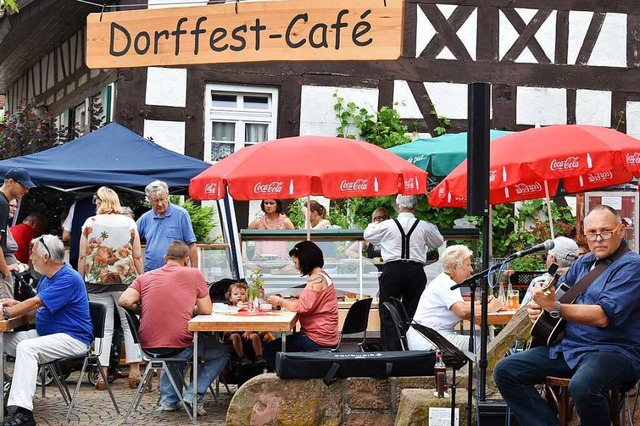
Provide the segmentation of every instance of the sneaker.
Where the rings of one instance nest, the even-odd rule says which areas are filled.
[[[203,404],[199,403],[197,406],[197,415],[200,416],[206,416],[207,414],[206,410],[204,409]],[[191,411],[192,413],[192,406],[189,402],[185,401],[185,403],[190,413]]]
[[[254,364],[258,365],[259,366],[264,366],[266,365],[266,361],[263,357],[259,356],[256,356]]]
[[[181,404],[179,403],[174,403],[176,404],[171,404],[167,405],[159,404],[156,409],[156,411],[164,411],[169,412],[178,410],[181,406]]]
[[[250,359],[246,356],[242,356],[240,360],[240,364],[244,366],[245,365],[250,365],[252,363]]]
[[[11,426],[36,426],[36,422],[32,412],[26,413],[20,411],[16,411],[12,416],[4,421],[4,425]]]

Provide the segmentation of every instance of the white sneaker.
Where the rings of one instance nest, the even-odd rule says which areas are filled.
[[[206,410],[204,409],[203,404],[198,404],[197,407],[197,415],[200,416],[206,416],[207,414]],[[192,406],[190,402],[185,401],[185,403],[187,406],[189,410],[189,412],[192,412]]]
[[[156,411],[167,411],[169,412],[178,410],[181,406],[180,402],[175,404],[173,404],[165,405],[161,404],[157,406]]]

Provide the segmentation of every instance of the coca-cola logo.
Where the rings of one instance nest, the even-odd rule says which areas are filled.
[[[628,153],[626,154],[626,158],[627,164],[632,165],[640,164],[640,152],[636,152],[632,153]]]
[[[560,171],[564,170],[577,169],[579,166],[578,156],[573,156],[567,158],[563,160],[553,159],[550,164],[550,171]]]
[[[266,183],[258,182],[254,187],[254,193],[261,193],[274,194],[281,193],[283,188],[283,181],[273,181],[275,182]]]
[[[340,191],[356,191],[367,190],[368,186],[367,179],[356,179],[355,181],[351,181],[343,180],[340,185]],[[406,181],[405,184],[406,186]]]
[[[497,171],[495,170],[490,170],[489,175],[489,181],[491,182],[495,181],[497,175]]]
[[[609,180],[613,179],[613,174],[611,171],[607,171],[605,172],[589,173],[587,177],[589,182],[591,183]]]
[[[515,190],[518,195],[538,192],[542,192],[542,185],[538,182],[537,182],[530,184],[526,184],[522,183],[514,185]]]
[[[204,189],[205,194],[209,194],[214,195],[217,193],[217,184],[215,183],[210,183],[206,185]]]
[[[415,185],[415,182],[413,178],[409,178],[411,179],[405,179],[404,182],[404,188],[407,189],[414,189]]]

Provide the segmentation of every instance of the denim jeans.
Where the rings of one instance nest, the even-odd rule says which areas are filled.
[[[313,341],[304,332],[296,332],[286,337],[286,348],[287,352],[298,352],[322,349],[327,347],[318,344]],[[273,372],[275,371],[276,353],[281,351],[282,345],[282,339],[278,338],[266,344],[263,350],[263,356],[267,363],[268,371]]]
[[[197,399],[200,404],[210,385],[218,376],[227,364],[229,358],[229,354],[225,346],[217,341],[215,337],[199,335],[198,354],[199,359],[204,362],[198,366],[198,380]],[[180,398],[175,392],[168,377],[163,373],[160,380],[161,405],[174,405],[180,402]],[[170,368],[175,383],[179,386],[182,381],[181,377],[176,370],[179,370],[180,374],[184,374],[186,363],[176,363],[171,363]],[[185,349],[174,357],[192,361],[193,355],[193,347]],[[191,382],[181,397],[186,401],[190,403],[193,397],[193,386]]]
[[[535,384],[543,383],[545,376],[571,377],[569,393],[573,400],[583,426],[610,424],[609,408],[604,395],[611,389],[633,383],[637,380],[633,366],[626,358],[619,354],[611,352],[591,352],[584,356],[574,371],[567,365],[562,356],[556,359],[549,359],[549,351],[547,347],[538,347],[509,356],[501,360],[495,367],[493,376],[501,394],[522,426],[558,425],[557,417],[548,404],[534,387]]]

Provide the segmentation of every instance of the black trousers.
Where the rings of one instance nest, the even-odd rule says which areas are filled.
[[[414,316],[421,295],[425,288],[427,279],[425,274],[423,265],[416,262],[402,262],[398,261],[385,264],[384,271],[380,277],[379,308],[379,312],[381,324],[381,337],[384,350],[391,351],[402,350],[400,344],[393,321],[387,310],[383,307],[383,303],[391,301],[390,297],[395,297],[402,300],[404,306],[410,319]]]

